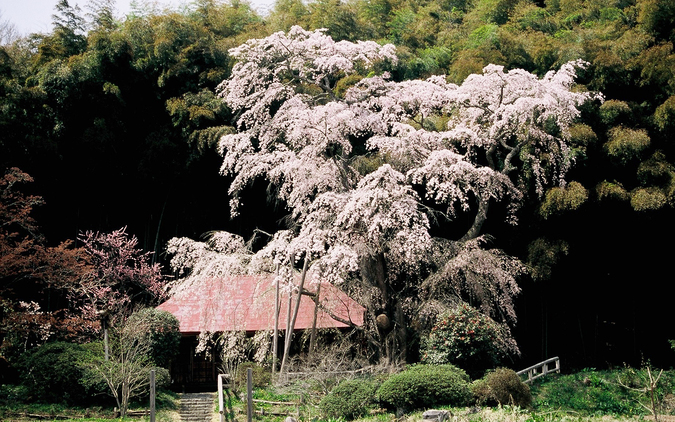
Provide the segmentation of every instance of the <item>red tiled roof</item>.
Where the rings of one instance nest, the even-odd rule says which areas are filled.
[[[201,280],[179,292],[162,304],[158,308],[172,313],[179,320],[181,333],[196,333],[204,331],[216,332],[244,330],[248,332],[274,329],[274,302],[275,294],[274,277],[254,276],[233,276],[225,278],[212,278]],[[323,305],[335,315],[359,325],[363,325],[364,308],[330,283],[321,283],[320,298]],[[295,326],[296,329],[307,329],[312,327],[314,308],[313,298],[303,294]],[[317,319],[317,328],[340,328],[348,326],[333,319],[319,308]],[[285,329],[288,304],[288,294],[281,289],[279,329]],[[316,285],[311,285],[307,290],[316,291]],[[293,307],[295,302],[295,295],[293,295]]]

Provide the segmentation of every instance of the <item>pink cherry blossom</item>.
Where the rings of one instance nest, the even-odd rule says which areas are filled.
[[[586,65],[583,61],[570,62],[540,78],[522,69],[505,70],[502,66],[490,65],[458,85],[448,83],[440,74],[424,80],[394,81],[389,73],[377,70],[397,62],[395,46],[369,42],[334,41],[321,30],[309,32],[295,26],[288,33],[278,32],[265,38],[250,40],[229,52],[236,61],[231,76],[219,86],[219,94],[237,117],[237,133],[225,135],[218,145],[223,158],[221,172],[234,178],[229,190],[233,216],[240,212],[240,194],[255,181],[264,180],[274,188],[278,202],[287,208],[292,225],[272,235],[268,244],[260,251],[241,253],[241,240],[236,248],[225,247],[232,238],[220,234],[225,245],[177,240],[170,244],[174,268],[181,274],[189,267],[188,279],[194,275],[222,271],[272,271],[292,289],[294,274],[301,268],[360,295],[359,299],[373,313],[390,314],[399,328],[395,340],[388,340],[405,349],[407,325],[420,306],[434,301],[446,307],[458,301],[472,301],[486,314],[503,323],[515,323],[513,299],[519,292],[517,280],[526,270],[518,260],[491,247],[482,225],[489,218],[498,218],[509,224],[517,224],[517,210],[527,195],[542,196],[549,187],[562,186],[573,162],[568,129],[579,115],[579,104],[603,97],[574,88],[575,72]],[[431,234],[437,218],[452,220],[460,213],[474,220],[463,236],[453,239],[438,230]],[[336,89],[341,78],[359,73],[374,73],[368,77],[359,76],[346,91]],[[494,216],[490,204],[504,203],[508,213]]]

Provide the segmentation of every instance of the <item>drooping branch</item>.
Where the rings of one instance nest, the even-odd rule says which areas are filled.
[[[327,315],[334,320],[343,324],[344,324],[352,329],[357,331],[365,336],[369,343],[378,346],[382,343],[374,337],[372,332],[365,327],[354,323],[351,319],[347,319],[335,314],[332,310],[325,306],[322,302],[318,301],[317,304],[318,308]]]

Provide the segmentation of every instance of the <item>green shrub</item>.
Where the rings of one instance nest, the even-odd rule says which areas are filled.
[[[143,323],[148,325],[149,329],[145,334],[143,341],[149,342],[151,348],[152,358],[155,365],[165,368],[169,368],[172,359],[176,357],[179,351],[181,335],[179,329],[179,321],[174,315],[166,311],[160,310],[153,308],[145,308],[133,313],[129,318],[128,323],[132,324],[137,323]]]
[[[157,391],[164,390],[169,390],[171,383],[171,377],[170,372],[168,369],[160,367],[154,367],[151,369],[155,371],[155,387]],[[143,398],[149,397],[149,386],[148,389],[139,395]],[[148,373],[148,380],[149,378],[149,371]]]
[[[34,400],[42,402],[63,402],[69,404],[79,404],[84,403],[89,395],[86,388],[82,382],[86,369],[86,364],[91,358],[90,352],[82,345],[63,342],[55,342],[46,344],[28,352],[20,359],[19,364],[22,384],[26,387],[28,394],[32,396]]]
[[[446,405],[461,406],[467,404],[472,396],[469,387],[469,378],[466,372],[450,364],[443,365],[415,365],[400,373],[391,376],[379,387],[377,394],[380,401],[389,407],[394,407],[400,410],[408,410],[431,407],[438,405]]]
[[[82,347],[87,350],[86,360],[82,364],[83,369],[84,367],[83,376],[80,380],[80,382],[86,389],[90,395],[100,397],[108,396],[110,390],[109,387],[104,379],[96,374],[92,369],[96,362],[100,360],[105,355],[103,341],[96,341],[83,344]]]
[[[494,371],[489,373],[483,378],[473,383],[471,387],[473,393],[477,400],[478,404],[505,405],[513,405],[527,408],[531,406],[532,402],[532,396],[529,388],[513,370],[505,368],[499,368]]]
[[[459,366],[470,373],[473,378],[477,378],[483,375],[486,369],[495,367],[512,349],[507,340],[510,336],[498,323],[468,305],[461,305],[447,313],[440,315],[428,336],[422,340],[421,359],[423,363],[432,364],[451,364]]]
[[[8,404],[17,405],[26,401],[30,394],[28,389],[25,385],[19,384],[11,384],[0,384],[0,409],[4,406]],[[3,415],[1,409],[0,411],[0,420],[2,420]]]
[[[160,394],[170,394],[171,378],[169,370],[161,367],[150,368],[155,371],[155,377],[156,399],[157,401]],[[130,407],[134,406],[138,406],[142,407],[148,400],[150,393],[149,381],[150,377],[150,373],[148,369],[148,384],[137,393],[139,394],[133,395],[130,399]],[[109,386],[105,385],[106,390],[102,390],[102,394],[110,394]]]
[[[247,372],[248,368],[252,368],[252,386],[255,388],[262,388],[271,384],[271,375],[270,371],[254,362],[243,362],[237,366],[234,382],[235,388],[239,388],[240,387],[245,388],[247,384]]]
[[[341,382],[327,395],[320,401],[320,408],[325,415],[330,418],[351,420],[366,414],[371,407],[375,404],[375,395],[378,386],[376,382],[369,380],[357,379],[345,380]]]

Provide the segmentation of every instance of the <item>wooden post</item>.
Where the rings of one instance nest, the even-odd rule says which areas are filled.
[[[252,422],[253,410],[253,405],[252,382],[252,368],[248,368],[247,371],[247,421]]]
[[[280,299],[280,291],[278,267],[276,272],[275,291],[275,305],[274,314],[275,318],[274,322],[273,341],[273,354],[272,371],[273,375],[276,371],[278,354],[278,329],[279,325]]]
[[[280,374],[285,374],[286,364],[290,350],[295,324],[296,322],[303,291],[308,268],[309,261],[307,257],[305,257],[302,271],[295,305],[292,318],[288,320],[286,335],[286,339],[284,345],[284,353],[282,359],[280,370],[279,369]],[[289,311],[290,313],[290,308],[292,293],[289,291]]]
[[[155,371],[154,369],[150,371],[150,422],[155,422],[155,415],[156,411],[155,406],[155,399],[156,395],[155,384]]]

